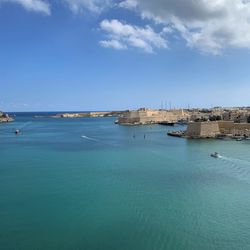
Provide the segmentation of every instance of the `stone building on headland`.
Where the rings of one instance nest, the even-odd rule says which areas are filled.
[[[247,109],[234,109],[230,110],[225,110],[222,115],[222,119],[226,121],[233,121],[239,123],[241,123],[248,122],[250,118],[250,111]]]
[[[192,122],[188,123],[187,129],[184,133],[185,137],[192,138],[214,138],[222,136],[226,136],[235,137],[240,136],[249,137],[250,135],[250,123],[236,123],[232,121],[209,121],[207,122]]]
[[[162,122],[166,122],[175,123],[182,120],[183,121],[187,121],[189,118],[189,114],[185,111],[183,109],[169,110],[155,110],[143,108],[141,108],[141,109],[129,111],[124,112],[123,114],[118,117],[118,119],[117,123],[120,124],[130,125],[149,124],[154,124]]]
[[[192,122],[188,123],[187,129],[185,133],[185,136],[192,138],[211,138],[217,136],[219,133],[220,135],[220,130],[218,122],[212,122],[208,121],[210,122]]]
[[[250,122],[250,108],[246,107],[238,108],[222,108],[216,107],[218,108],[206,109],[196,109],[188,110],[188,111],[190,115],[190,121],[214,121],[219,120],[228,121],[232,121],[238,123],[245,123]]]

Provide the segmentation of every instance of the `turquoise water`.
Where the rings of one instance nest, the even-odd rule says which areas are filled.
[[[169,137],[165,134],[169,128],[161,126],[122,127],[113,123],[115,118],[51,119],[44,118],[34,119],[28,114],[21,114],[16,117],[16,123],[0,125],[0,249],[19,249],[23,250],[36,249],[87,249],[115,250],[206,249],[250,249],[250,141],[191,140]],[[215,160],[209,156],[214,150],[220,152],[224,157]],[[14,135],[15,128],[20,128],[23,133],[18,136]],[[175,129],[184,129],[184,127],[176,127]]]

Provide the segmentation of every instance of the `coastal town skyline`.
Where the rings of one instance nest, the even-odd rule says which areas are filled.
[[[250,3],[241,0],[209,2],[201,1],[195,5],[191,2],[187,4],[183,0],[174,1],[143,1],[139,0],[109,1],[62,0],[58,1],[33,0],[29,1],[17,0],[0,0],[0,60],[1,90],[0,107],[6,111],[42,111],[115,110],[136,109],[142,107],[158,109],[165,106],[169,107],[169,102],[176,108],[224,106],[222,107],[249,106],[248,95],[250,90],[249,61],[250,57],[249,48],[250,41],[247,35],[250,25],[247,13],[250,11]]]

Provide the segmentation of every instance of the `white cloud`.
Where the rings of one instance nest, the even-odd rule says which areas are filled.
[[[113,4],[113,0],[60,0],[57,2],[66,3],[71,10],[75,13],[81,13],[85,11],[87,12],[95,13],[99,14],[100,13],[107,8],[110,8]],[[49,3],[49,0],[0,0],[0,3],[16,3],[21,5],[26,9],[30,11],[42,12],[49,15],[51,12]]]
[[[137,3],[136,0],[125,0],[127,1],[123,1],[118,4],[119,7],[129,9],[133,9],[137,7]]]
[[[188,46],[196,48],[203,52],[217,54],[221,53],[222,49],[230,47],[237,48],[250,48],[250,0],[126,0],[119,4],[120,7],[132,9],[139,12],[142,18],[154,20],[157,23],[169,26],[180,34],[185,40]]]
[[[0,0],[0,3],[15,3],[19,4],[25,8],[26,10],[31,11],[40,12],[44,13],[48,15],[50,15],[51,11],[50,9],[50,5],[45,1],[41,0]]]
[[[107,8],[111,6],[112,6],[112,0],[62,0],[67,3],[71,10],[75,13],[81,13],[85,11],[89,11],[95,13],[100,13]]]
[[[167,48],[166,35],[181,36],[189,47],[194,48],[206,53],[220,54],[223,49],[230,48],[245,48],[250,49],[250,0],[56,0],[57,2],[68,6],[73,13],[82,13],[86,12],[99,14],[108,9],[116,10],[115,6],[135,11],[140,14],[144,21],[153,22],[163,31],[158,33],[153,30],[151,26],[139,27],[133,24],[130,25],[117,20],[105,20],[100,24],[101,28],[108,37],[99,43],[104,47],[111,47],[117,49],[125,49],[130,47],[134,47],[142,49],[147,52],[152,52],[157,48]],[[40,12],[49,15],[51,14],[51,6],[54,0],[0,0],[0,4],[6,3],[15,3],[23,6],[26,10]]]
[[[114,39],[112,40],[104,40],[100,41],[100,45],[104,47],[105,48],[113,48],[119,50],[127,49],[127,46],[119,41],[118,40],[114,40]]]
[[[102,46],[107,47],[111,47],[117,49],[123,49],[129,47],[139,48],[146,52],[150,53],[154,52],[154,49],[159,48],[167,48],[167,40],[163,37],[163,33],[157,33],[149,26],[144,27],[144,28],[132,25],[126,24],[115,19],[113,20],[103,20],[100,25],[101,30],[105,31],[108,37],[108,40],[102,41],[100,42]]]

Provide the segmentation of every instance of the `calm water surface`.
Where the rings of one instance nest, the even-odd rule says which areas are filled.
[[[17,114],[16,121],[11,124],[0,125],[0,249],[34,250],[39,249],[129,250],[194,249],[250,249],[250,141],[189,140],[167,137],[167,127],[159,126],[126,127],[113,124],[115,118],[54,119],[44,118],[33,119],[31,114]],[[216,150],[224,156],[220,159],[214,159],[208,156]],[[13,132],[19,127],[23,133],[17,137]],[[174,129],[184,129],[184,127],[177,127]]]

